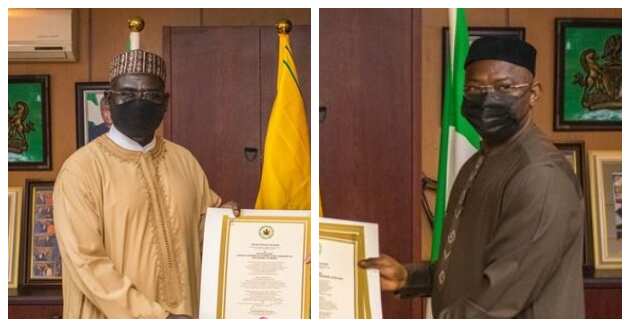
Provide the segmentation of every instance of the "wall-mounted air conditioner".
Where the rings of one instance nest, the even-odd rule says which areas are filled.
[[[71,9],[8,9],[8,17],[8,54],[9,62],[33,62],[74,61],[78,60],[78,11]]]

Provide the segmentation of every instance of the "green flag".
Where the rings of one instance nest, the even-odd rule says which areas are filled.
[[[440,145],[438,175],[438,185],[436,197],[436,206],[431,259],[432,263],[439,259],[443,224],[449,193],[454,180],[460,168],[480,147],[480,137],[474,129],[461,113],[461,107],[463,100],[463,93],[465,78],[465,63],[469,47],[469,37],[465,9],[449,9],[449,57],[445,67],[445,84]]]

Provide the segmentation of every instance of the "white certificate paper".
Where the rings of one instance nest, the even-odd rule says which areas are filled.
[[[358,295],[355,286],[357,282],[355,277],[356,273],[355,254],[356,251],[354,243],[328,240],[320,238],[320,261],[319,280],[320,300],[319,304],[320,310],[319,319],[354,319],[356,315],[355,301]]]
[[[351,269],[361,269],[356,266],[357,259],[348,260],[359,252],[354,248],[357,243],[336,240],[320,239],[320,277],[319,281],[320,295],[320,310],[319,317],[324,319],[329,318],[354,318],[357,314],[356,309],[351,306],[354,298],[361,297],[356,288],[357,283],[352,277],[358,274],[351,274]],[[318,222],[328,224],[361,227],[363,231],[363,251],[364,257],[379,257],[378,224],[321,217]],[[380,282],[379,270],[367,269],[367,290],[363,289],[361,293],[367,291],[367,298],[370,318],[382,318]],[[320,235],[322,230],[320,224]]]
[[[210,208],[206,215],[200,301],[200,318],[246,318],[257,319],[280,318],[307,318],[310,303],[309,274],[303,261],[308,254],[310,236],[309,211],[242,210],[239,218],[232,217],[231,210]]]

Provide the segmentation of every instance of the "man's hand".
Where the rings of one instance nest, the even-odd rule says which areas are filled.
[[[192,317],[187,315],[177,314],[169,314],[167,317],[167,319],[192,319]]]
[[[240,206],[234,201],[229,201],[220,206],[222,207],[220,208],[229,208],[233,210],[233,213],[235,217],[239,217],[240,215]]]
[[[404,287],[407,283],[408,273],[405,267],[393,258],[387,255],[382,255],[375,258],[368,258],[360,261],[358,265],[362,268],[367,269],[375,268],[379,270],[380,274],[381,289],[385,291],[396,291]]]

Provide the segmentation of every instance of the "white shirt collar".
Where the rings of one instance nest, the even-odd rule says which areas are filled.
[[[121,147],[127,150],[136,151],[141,151],[145,153],[149,151],[154,147],[156,142],[154,137],[152,141],[145,146],[141,145],[121,132],[113,125],[112,125],[107,135],[112,141]]]

